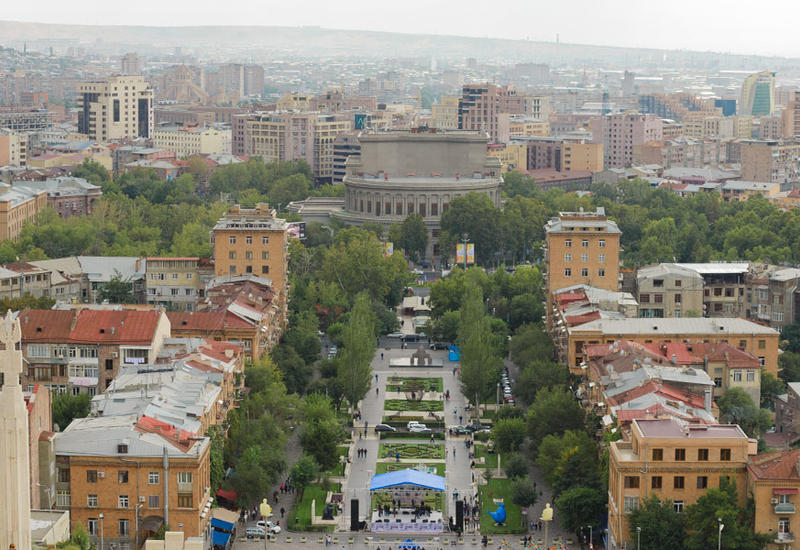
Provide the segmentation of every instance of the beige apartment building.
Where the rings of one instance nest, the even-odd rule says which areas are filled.
[[[17,240],[25,223],[35,220],[38,216],[47,206],[48,197],[46,191],[30,190],[23,188],[14,188],[10,186],[1,186],[0,191],[0,240]]]
[[[153,130],[153,90],[143,76],[129,75],[125,76],[112,76],[105,80],[78,83],[77,91],[79,108],[78,119],[78,131],[91,139],[103,142],[118,139],[143,137],[150,138]]]
[[[156,304],[165,306],[171,311],[196,311],[197,301],[204,297],[206,284],[212,277],[212,268],[209,260],[196,257],[148,257],[146,263],[146,298],[148,304]]]
[[[561,163],[562,171],[568,172],[575,171],[584,171],[599,172],[603,170],[604,162],[604,151],[602,143],[586,143],[582,142],[576,143],[565,141],[562,146],[561,153],[562,159]]]
[[[502,166],[502,172],[505,173],[516,170],[517,171],[527,170],[527,145],[522,143],[512,143],[503,144],[489,144],[487,152],[489,156],[494,156],[500,159]]]
[[[750,140],[741,143],[741,177],[742,181],[784,183],[796,181],[800,175],[798,167],[800,163],[800,144],[778,141]]]
[[[671,264],[663,264],[642,268],[637,271],[637,299],[640,305],[638,317],[649,318],[678,317],[698,317],[702,315],[703,309],[703,279],[696,271]]]
[[[231,153],[231,131],[215,128],[186,127],[172,126],[173,127],[158,128],[153,131],[152,139],[154,148],[167,149],[176,153],[177,157],[181,158],[193,155],[222,155]]]
[[[548,121],[525,116],[515,115],[511,117],[509,125],[509,132],[510,138],[519,137],[545,137],[550,135],[550,125]]]
[[[431,106],[432,116],[431,126],[436,129],[449,130],[458,130],[458,124],[459,98],[452,96],[441,96],[440,102]]]
[[[723,477],[736,483],[740,506],[744,506],[746,499],[747,464],[749,456],[757,451],[757,441],[750,440],[738,425],[718,425],[690,424],[670,419],[636,419],[631,422],[631,440],[611,442],[609,449],[609,501],[608,506],[609,548],[616,550],[636,545],[636,531],[628,523],[628,513],[639,507],[646,498],[655,495],[662,500],[671,500],[676,511],[681,513],[711,488],[719,487]]]
[[[0,167],[5,166],[25,166],[27,162],[27,135],[12,130],[0,128]]]
[[[580,284],[613,291],[618,290],[619,268],[619,245],[621,233],[616,223],[608,219],[603,208],[599,206],[595,212],[560,212],[558,218],[551,219],[545,226],[545,258],[547,273],[548,316],[550,315],[553,292],[559,289]]]

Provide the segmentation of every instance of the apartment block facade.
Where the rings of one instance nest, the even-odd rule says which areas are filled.
[[[146,263],[145,279],[147,303],[162,305],[173,311],[196,311],[197,302],[205,296],[205,285],[211,279],[213,274],[210,262],[197,257],[148,257]]]
[[[634,147],[652,141],[659,141],[663,138],[661,118],[651,114],[623,113],[602,116],[591,119],[590,126],[593,142],[603,144],[605,168],[625,168],[632,164]]]
[[[172,150],[180,159],[191,155],[219,155],[231,153],[231,131],[210,127],[205,128],[195,127],[169,127],[154,129],[152,137],[153,147]]]
[[[750,140],[740,143],[741,157],[741,179],[745,181],[781,183],[797,182],[800,177],[800,144],[778,141]]]
[[[129,138],[150,138],[153,130],[153,90],[142,76],[127,75],[125,76],[113,76],[101,81],[82,82],[78,84],[78,131],[89,136],[93,140],[104,142],[111,140]]]

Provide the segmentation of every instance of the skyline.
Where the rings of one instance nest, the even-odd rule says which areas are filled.
[[[108,3],[97,0],[81,0],[78,9],[53,0],[44,0],[34,5],[20,3],[5,7],[2,20],[50,24],[156,26],[254,26],[315,27],[330,29],[539,41],[588,45],[702,51],[756,55],[800,57],[800,48],[781,37],[791,36],[793,15],[800,15],[800,5],[781,0],[770,4],[772,13],[785,13],[786,17],[772,18],[769,25],[758,25],[733,10],[720,10],[717,5],[678,0],[653,18],[652,13],[633,0],[574,0],[565,6],[515,2],[499,16],[453,18],[453,7],[442,2],[430,3],[414,0],[405,3],[403,9],[389,12],[365,0],[348,0],[334,4],[312,0],[305,11],[295,10],[283,3],[269,2],[266,7],[256,0],[232,0],[224,13],[206,1],[197,3],[186,0],[174,0],[167,5],[151,0],[143,0],[136,12],[121,13]],[[486,5],[475,0],[462,0],[457,13],[480,13]],[[747,35],[746,43],[730,39]],[[579,20],[574,18],[575,13],[584,14]]]

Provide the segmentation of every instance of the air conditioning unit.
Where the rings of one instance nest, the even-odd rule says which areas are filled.
[[[112,358],[118,358],[119,355],[118,352],[112,352],[111,354]]]
[[[105,475],[104,471],[98,471],[97,473],[97,477],[100,478],[104,478],[105,476]]]
[[[771,504],[777,504],[779,503],[779,499],[775,498],[771,498],[770,501]]]
[[[138,499],[139,502],[142,503],[146,502],[146,497],[144,496],[140,496]]]

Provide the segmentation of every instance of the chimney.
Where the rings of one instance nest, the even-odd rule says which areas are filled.
[[[706,388],[704,392],[704,407],[707,412],[710,413],[712,412],[712,388]]]

